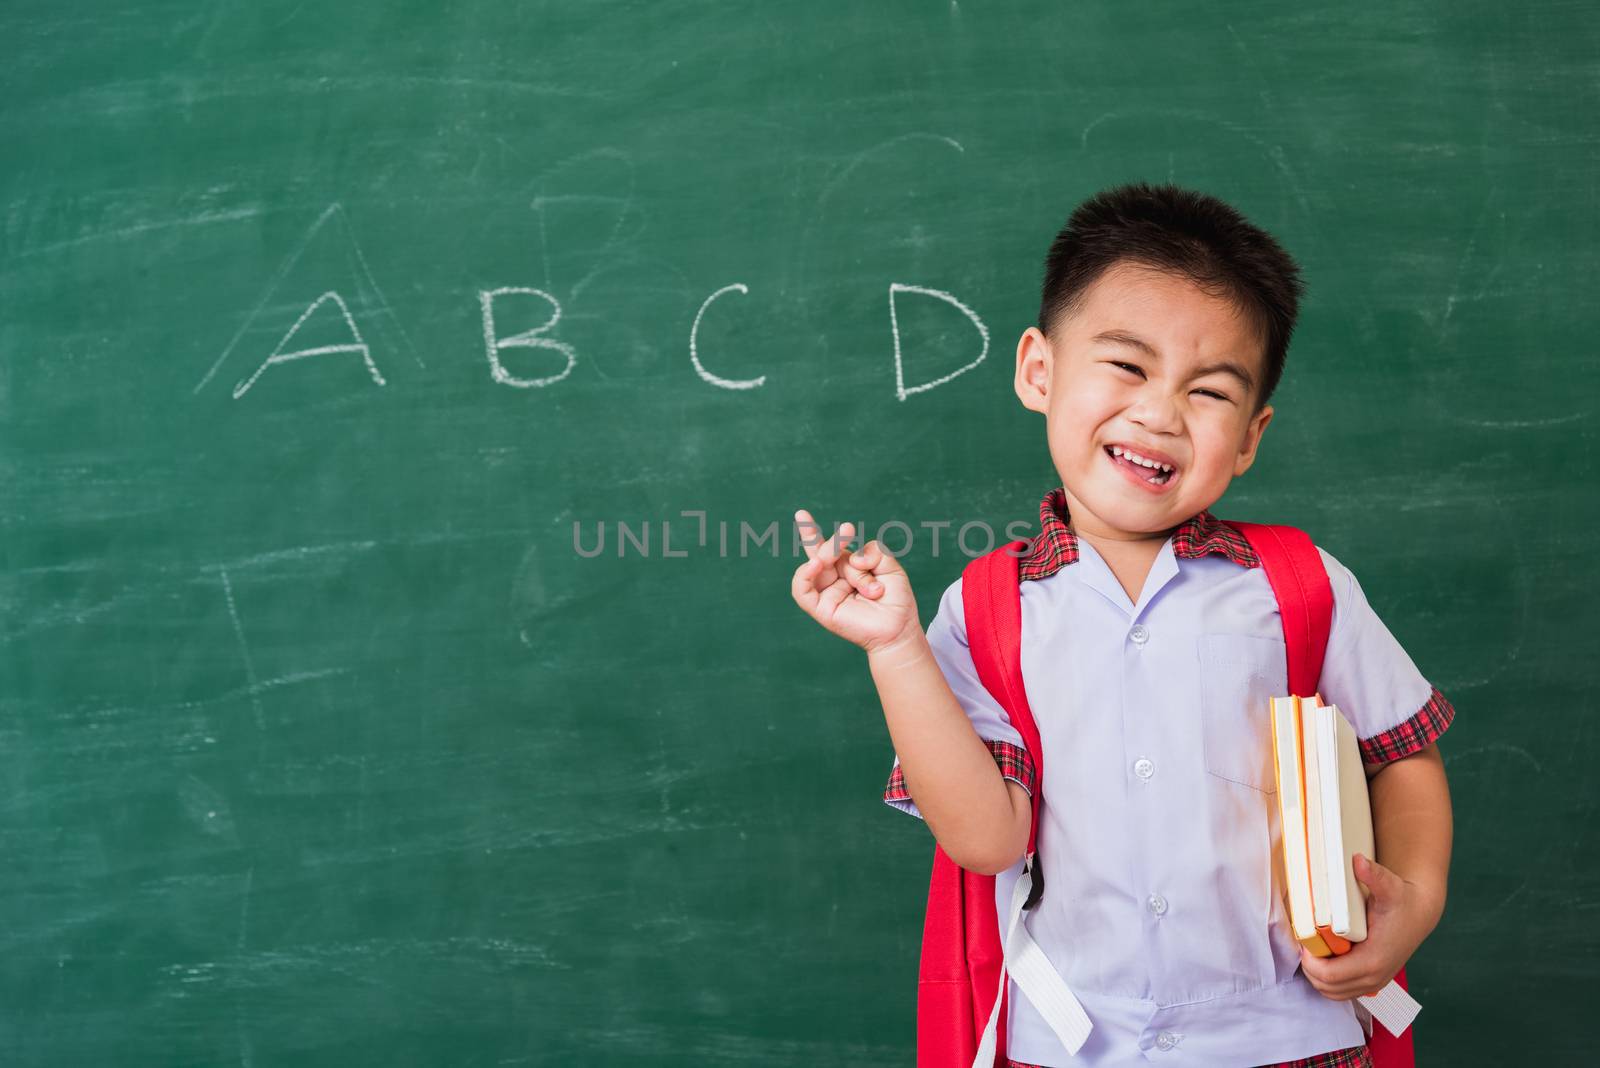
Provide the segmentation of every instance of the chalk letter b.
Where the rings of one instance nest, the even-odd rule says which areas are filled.
[[[555,327],[561,316],[560,303],[551,295],[540,290],[526,287],[505,287],[480,292],[486,353],[494,381],[518,388],[542,387],[561,380],[570,373],[576,361],[575,351],[571,345],[543,335]],[[503,338],[497,337],[495,323],[495,302],[497,298],[512,295],[534,296],[547,303],[550,310],[549,318],[542,324],[529,330]],[[510,348],[551,349],[566,357],[566,366],[557,374],[540,378],[523,378],[512,375],[503,365],[500,358],[501,350]]]

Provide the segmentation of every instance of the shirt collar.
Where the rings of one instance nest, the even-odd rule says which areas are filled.
[[[1064,487],[1058,487],[1047,494],[1040,503],[1041,531],[1020,561],[1019,576],[1022,580],[1046,578],[1079,559],[1078,539],[1070,526]],[[1174,555],[1179,558],[1195,559],[1211,554],[1219,554],[1244,567],[1259,567],[1260,560],[1243,535],[1204,509],[1180,525],[1171,537]]]

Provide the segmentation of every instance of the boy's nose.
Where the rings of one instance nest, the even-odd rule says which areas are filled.
[[[1128,417],[1131,422],[1148,430],[1152,433],[1174,433],[1182,424],[1178,417],[1177,407],[1171,399],[1163,396],[1151,396],[1138,400],[1128,411]]]

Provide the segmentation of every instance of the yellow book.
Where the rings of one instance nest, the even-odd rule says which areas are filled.
[[[1318,932],[1314,915],[1308,846],[1302,753],[1300,698],[1291,696],[1271,698],[1274,764],[1281,821],[1286,896],[1290,923],[1295,938],[1317,956],[1330,956],[1331,951]]]

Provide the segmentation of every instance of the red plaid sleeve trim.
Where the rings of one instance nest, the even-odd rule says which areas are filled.
[[[1403,723],[1370,738],[1359,740],[1359,746],[1362,760],[1369,764],[1385,763],[1411,754],[1423,749],[1443,733],[1453,720],[1455,710],[1437,687],[1433,687],[1427,700],[1419,710]]]
[[[1265,1068],[1375,1068],[1368,1046],[1364,1045],[1324,1053],[1287,1062],[1280,1062]],[[1006,1064],[1011,1068],[1040,1068],[1042,1067],[1008,1058]]]
[[[1032,797],[1036,787],[1036,770],[1031,756],[1026,748],[1001,740],[986,740],[986,744],[995,758],[1003,778],[1018,782]],[[902,767],[897,764],[891,774],[883,794],[884,801],[911,801],[905,785]]]

